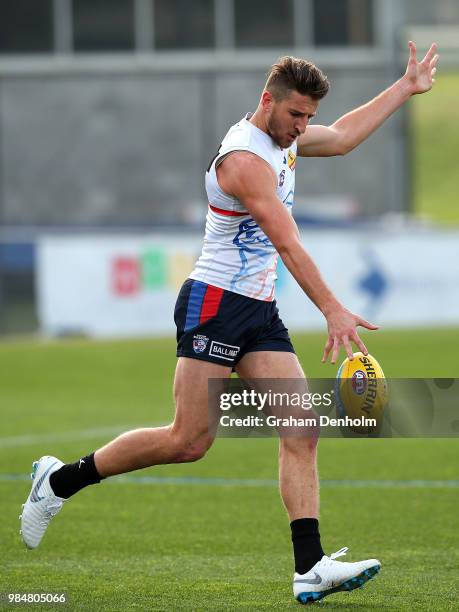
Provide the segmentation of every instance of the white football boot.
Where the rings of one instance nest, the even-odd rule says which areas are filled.
[[[351,591],[362,586],[379,572],[381,565],[377,559],[371,559],[353,563],[336,561],[335,559],[346,554],[348,549],[346,546],[330,556],[324,555],[320,561],[316,563],[310,571],[302,575],[297,573],[294,574],[293,589],[295,599],[303,604],[312,603],[338,591]]]
[[[20,514],[21,524],[21,528],[20,533],[25,544],[29,549],[33,549],[37,548],[51,520],[61,509],[66,500],[55,495],[50,485],[50,475],[65,464],[53,456],[44,456],[33,463],[33,471],[31,475],[33,482],[30,494],[23,506],[22,516]]]

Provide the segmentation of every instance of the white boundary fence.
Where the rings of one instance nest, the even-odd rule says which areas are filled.
[[[179,234],[170,236],[44,237],[39,241],[37,257],[37,288],[39,317],[42,331],[49,335],[81,333],[96,337],[160,336],[174,334],[173,310],[179,287],[191,270],[201,245],[201,236]],[[303,243],[318,264],[327,282],[347,307],[381,325],[391,327],[412,327],[454,325],[459,324],[459,233],[428,230],[388,232],[375,231],[345,232],[319,230],[302,234]],[[323,328],[324,318],[304,295],[290,275],[281,264],[277,289],[277,298],[283,320],[291,330],[309,330]]]

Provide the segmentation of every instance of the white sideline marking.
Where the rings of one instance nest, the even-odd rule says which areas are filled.
[[[122,475],[114,478],[110,482],[122,484],[126,483],[150,485],[156,484],[161,485],[167,484],[182,485],[238,486],[253,487],[278,487],[278,481],[275,479],[250,479],[207,477],[174,477],[136,476]],[[450,488],[455,488],[459,487],[459,480],[407,480],[403,481],[389,480],[321,480],[320,487],[341,488]]]
[[[105,480],[109,484],[162,485],[178,485],[231,486],[254,487],[278,487],[278,481],[274,479],[247,479],[212,477],[183,477],[139,476],[121,475]],[[328,488],[421,488],[425,489],[434,488],[459,488],[459,480],[321,480],[320,486]],[[0,473],[0,482],[14,482],[23,481],[30,482],[30,476],[26,474],[10,473]]]
[[[102,436],[119,434],[123,432],[141,427],[137,424],[131,425],[122,425],[99,427],[80,430],[76,430],[64,432],[58,432],[17,436],[0,437],[0,448],[8,448],[20,446],[27,446],[42,443],[67,442],[77,440],[95,439]],[[160,426],[159,424],[150,424],[149,427],[155,427]]]
[[[141,476],[122,475],[106,480],[110,484],[163,485],[187,485],[261,487],[278,487],[278,481],[274,479],[249,479],[210,477],[183,477]],[[141,427],[139,424],[128,424],[93,428],[63,432],[4,437],[0,437],[0,448],[8,448],[20,446],[27,446],[42,443],[50,443],[80,440],[93,439],[108,435],[115,435],[123,432]],[[459,488],[459,480],[420,480],[321,480],[321,487],[333,488]],[[26,474],[0,473],[0,482],[23,481],[29,481],[30,477]],[[155,427],[164,425],[164,423],[150,423],[148,427]]]

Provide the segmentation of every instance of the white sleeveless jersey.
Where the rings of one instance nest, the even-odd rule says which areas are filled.
[[[273,169],[277,178],[277,196],[290,213],[293,204],[295,180],[296,142],[288,149],[281,149],[269,135],[250,123],[248,115],[230,128],[206,174],[206,187],[209,203],[203,248],[190,278],[259,300],[270,301],[274,299],[274,287],[278,254],[271,242],[238,199],[225,193],[220,187],[217,180],[216,168],[228,154],[234,151],[246,151],[256,154],[267,162]]]

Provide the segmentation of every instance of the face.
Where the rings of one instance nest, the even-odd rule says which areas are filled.
[[[303,95],[293,90],[288,97],[278,102],[276,102],[270,93],[265,91],[262,98],[262,105],[266,115],[266,123],[268,132],[272,139],[282,148],[288,148],[300,135],[304,133],[309,122],[316,114],[319,102],[307,95]]]

